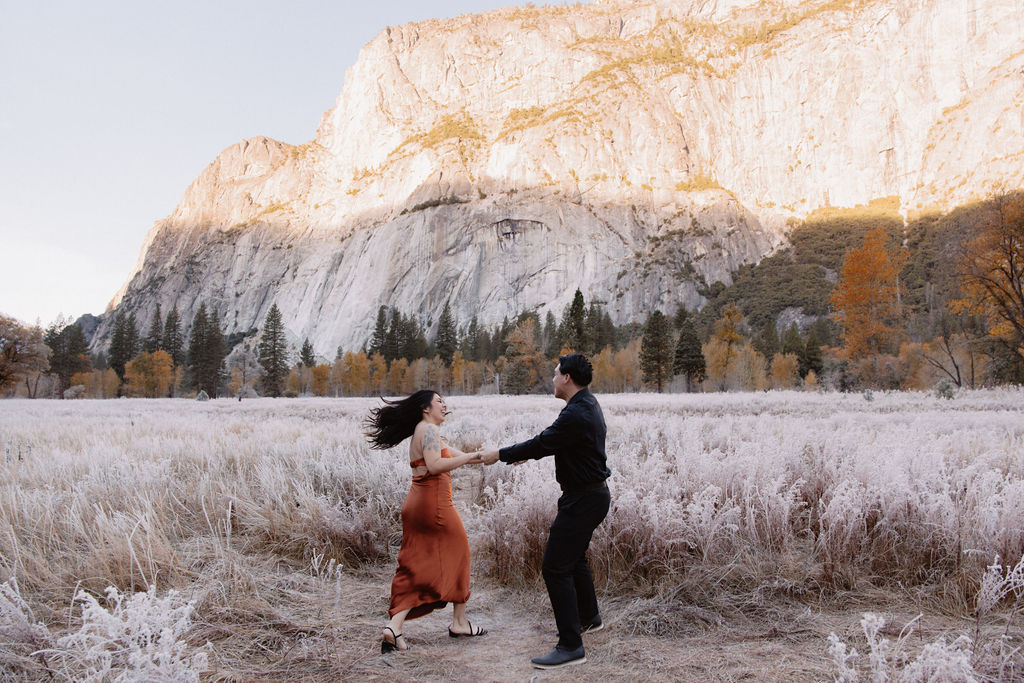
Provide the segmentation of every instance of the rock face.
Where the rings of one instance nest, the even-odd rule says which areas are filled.
[[[652,308],[699,307],[705,287],[784,244],[786,221],[826,205],[850,206],[897,195],[905,212],[950,206],[1024,182],[1024,0],[603,0],[590,5],[517,8],[387,28],[365,46],[311,142],[298,147],[259,137],[229,147],[190,185],[177,209],[148,233],[136,269],[110,306],[130,310],[144,327],[158,304],[190,321],[201,300],[217,310],[228,333],[258,328],[275,301],[294,341],[309,337],[318,353],[332,359],[336,347],[357,348],[367,342],[380,304],[415,314],[430,329],[447,300],[460,323],[494,324],[525,310],[561,313],[578,286],[589,300],[602,301],[616,323],[644,317]],[[112,328],[110,309],[92,342],[104,347]]]

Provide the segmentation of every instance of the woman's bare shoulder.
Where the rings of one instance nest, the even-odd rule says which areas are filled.
[[[440,431],[437,425],[425,422],[421,422],[416,428],[414,435],[414,441],[420,444],[421,449],[425,451],[440,451],[442,447],[440,436]]]
[[[425,421],[420,421],[416,426],[413,434],[415,438],[421,438],[425,433],[429,433],[437,430],[437,426]]]

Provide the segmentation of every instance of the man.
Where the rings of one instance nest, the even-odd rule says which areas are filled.
[[[603,627],[586,553],[594,530],[606,517],[610,503],[610,494],[605,480],[611,475],[606,463],[605,445],[606,427],[602,411],[596,399],[588,389],[593,373],[590,361],[580,353],[560,357],[553,378],[555,396],[567,402],[555,422],[534,438],[515,445],[482,453],[483,463],[492,464],[498,460],[509,464],[554,455],[556,478],[562,489],[556,517],[551,527],[542,565],[542,571],[554,613],[559,636],[557,646],[548,654],[531,660],[535,668],[547,669],[586,662],[581,632],[598,630]]]

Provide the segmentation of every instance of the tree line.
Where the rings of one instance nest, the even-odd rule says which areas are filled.
[[[158,304],[145,336],[140,334],[134,313],[118,311],[113,321],[111,341],[107,352],[90,355],[86,338],[80,325],[60,317],[44,331],[38,326],[27,327],[8,317],[0,316],[0,343],[4,344],[7,361],[0,364],[0,391],[19,386],[27,397],[110,398],[124,396],[155,397],[172,397],[182,392],[197,393],[202,391],[215,398],[224,386],[224,363],[228,349],[216,312],[208,311],[202,302],[193,319],[187,345],[176,306],[163,317]]]
[[[90,357],[82,328],[60,319],[44,331],[0,315],[0,390],[30,396],[171,396],[204,392],[208,395],[341,396],[405,393],[427,385],[449,393],[503,392],[510,393],[547,392],[554,359],[568,351],[586,352],[594,362],[594,388],[600,391],[711,391],[786,388],[867,389],[925,389],[941,381],[960,388],[1024,381],[1024,194],[1019,191],[951,212],[916,219],[906,228],[890,214],[870,212],[859,221],[809,221],[792,233],[793,248],[738,271],[733,285],[705,288],[708,304],[699,310],[650,311],[642,322],[615,325],[599,301],[587,302],[579,289],[561,314],[528,312],[489,328],[474,318],[460,325],[446,302],[431,340],[415,315],[384,306],[378,308],[373,334],[362,349],[338,350],[331,362],[317,356],[307,338],[297,352],[288,345],[279,308],[273,304],[260,332],[224,336],[216,311],[199,305],[186,343],[176,307],[163,317],[158,306],[144,337],[139,334],[133,313],[117,312],[108,353]],[[798,299],[804,314],[779,331],[777,309]]]

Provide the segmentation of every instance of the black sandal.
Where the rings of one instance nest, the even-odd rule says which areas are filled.
[[[451,638],[467,637],[477,637],[486,635],[489,632],[485,629],[477,627],[475,630],[471,623],[467,618],[467,624],[469,624],[470,632],[468,633],[457,633],[452,631],[451,627],[448,627],[448,633]]]
[[[391,627],[387,626],[383,629],[389,631],[390,631],[394,639],[394,642],[388,641],[386,637],[383,637],[381,644],[381,654],[386,654],[393,651],[402,651],[398,648],[397,641],[398,639],[404,636],[401,634],[396,634]]]

